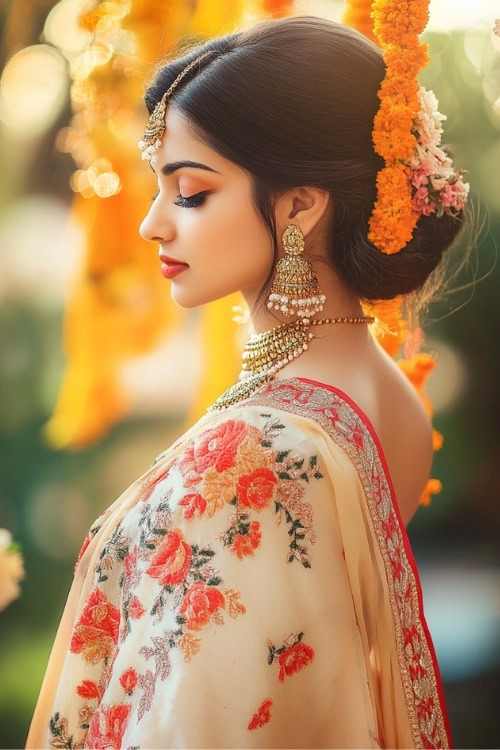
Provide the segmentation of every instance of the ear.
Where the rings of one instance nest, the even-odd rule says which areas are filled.
[[[306,237],[328,217],[331,204],[329,191],[315,187],[299,187],[289,190],[276,200],[276,224],[279,238],[282,235],[287,225],[293,223],[298,225]]]

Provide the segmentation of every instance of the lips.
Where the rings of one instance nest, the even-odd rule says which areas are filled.
[[[181,261],[162,254],[160,254],[159,257],[162,262],[167,263],[173,263],[183,265],[189,265]]]

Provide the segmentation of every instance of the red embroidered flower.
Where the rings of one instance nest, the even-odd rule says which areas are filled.
[[[122,673],[120,679],[120,683],[125,691],[129,692],[133,690],[137,683],[137,674],[135,670],[131,667]]]
[[[251,521],[250,528],[248,534],[236,534],[231,549],[241,559],[245,556],[254,554],[254,549],[258,548],[261,538],[260,523],[257,521]]]
[[[150,567],[146,570],[147,574],[154,578],[158,578],[161,585],[172,584],[177,584],[183,582],[189,569],[192,556],[192,552],[190,546],[184,541],[180,532],[173,530],[167,534],[158,550],[154,555]]]
[[[247,433],[248,426],[244,421],[230,419],[203,433],[199,438],[192,441],[179,462],[179,469],[184,478],[184,485],[189,486],[200,481],[202,474],[209,468],[214,467],[218,472],[222,472],[226,469],[234,465],[237,449]]]
[[[285,676],[290,676],[304,667],[314,659],[315,653],[312,647],[300,641],[293,646],[287,649],[279,655],[280,672],[279,673],[279,680],[284,682]]]
[[[260,511],[268,505],[273,495],[274,488],[278,481],[274,473],[269,468],[258,468],[249,474],[243,475],[238,479],[237,488],[238,498],[242,504]]]
[[[96,750],[108,750],[121,748],[123,735],[126,728],[131,711],[131,704],[118,704],[107,706],[101,704],[93,715],[85,740],[86,747]]]
[[[196,581],[187,591],[182,602],[179,612],[186,617],[186,627],[194,630],[198,630],[208,625],[211,619],[211,614],[220,607],[225,607],[225,599],[223,594],[216,588],[212,586],[207,586],[204,581]]]
[[[261,727],[270,721],[271,716],[270,709],[273,703],[272,699],[265,699],[261,704],[256,713],[254,713],[252,718],[248,725],[247,729],[252,730]]]
[[[106,596],[100,589],[96,588],[90,594],[73,632],[69,649],[73,653],[83,653],[84,659],[88,662],[94,664],[103,659],[110,656],[118,639],[120,616],[119,610],[107,600]]]
[[[201,517],[206,509],[207,503],[204,497],[198,493],[191,493],[184,496],[178,503],[178,505],[187,507],[187,509],[184,513],[184,519],[190,520],[196,512],[199,517]]]
[[[81,559],[86,549],[90,542],[90,541],[87,535],[84,541],[79,552],[77,560],[74,567],[74,575],[76,572],[76,570]]]
[[[129,603],[128,610],[130,616],[134,619],[138,619],[144,615],[145,611],[144,607],[141,604],[138,598],[134,595],[131,599]]]
[[[99,689],[98,685],[94,682],[90,680],[83,680],[81,684],[77,686],[76,691],[79,696],[86,698],[99,698]]]

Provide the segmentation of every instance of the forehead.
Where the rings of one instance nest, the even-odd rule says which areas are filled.
[[[183,113],[171,106],[167,106],[166,119],[166,129],[159,148],[157,152],[158,160],[154,167],[158,170],[166,163],[181,160],[188,160],[201,162],[224,174],[238,169],[237,165],[226,159],[211,147],[202,141],[191,131],[189,120]]]

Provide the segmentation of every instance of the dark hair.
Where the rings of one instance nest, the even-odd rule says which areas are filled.
[[[410,242],[400,252],[390,255],[381,252],[367,239],[368,223],[376,198],[376,175],[385,162],[374,150],[372,139],[374,117],[381,103],[376,94],[385,75],[385,62],[378,46],[355,29],[315,15],[260,20],[253,27],[201,42],[157,66],[143,98],[150,113],[183,68],[207,50],[215,52],[190,69],[175,87],[168,101],[186,116],[190,131],[214,150],[251,173],[253,200],[269,229],[274,245],[274,263],[256,302],[268,293],[278,255],[273,196],[296,186],[313,186],[328,190],[333,202],[333,218],[328,236],[329,258],[342,279],[366,304],[421,290],[420,308],[434,289],[431,275],[459,233],[464,221],[463,211],[454,216],[421,215]]]

